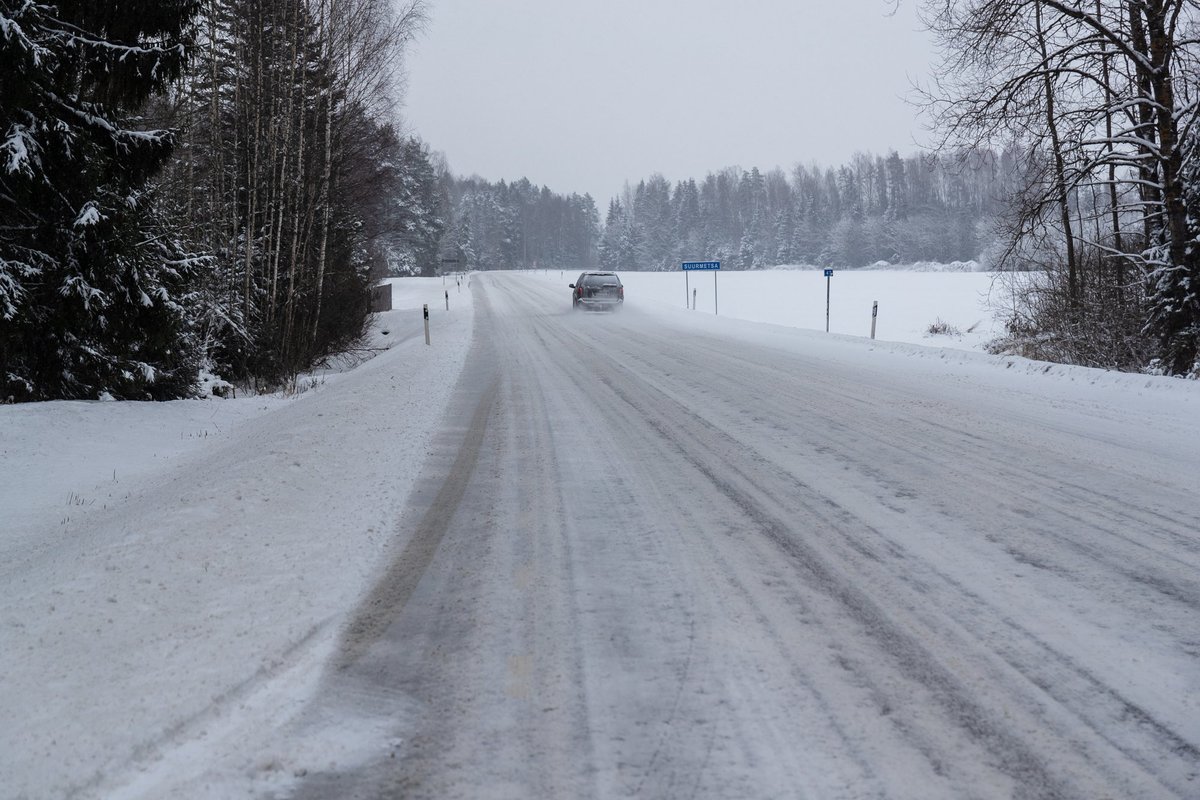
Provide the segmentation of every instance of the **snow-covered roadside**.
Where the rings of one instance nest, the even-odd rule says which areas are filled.
[[[173,749],[222,749],[221,738],[268,738],[273,725],[302,704],[347,614],[369,586],[383,556],[401,544],[394,522],[415,480],[463,365],[474,325],[469,293],[451,285],[451,312],[445,312],[441,279],[398,281],[392,312],[378,316],[375,341],[390,349],[349,372],[319,377],[314,389],[293,400],[265,397],[164,403],[50,403],[0,408],[0,720],[0,768],[6,797],[112,796],[153,786],[159,773],[187,763]],[[430,304],[434,346],[424,346],[420,304]],[[274,764],[248,765],[269,774]]]
[[[948,397],[960,392],[969,397],[972,387],[986,386],[993,393],[1013,398],[1019,407],[1021,396],[1051,399],[1063,415],[1063,422],[1084,431],[1094,420],[1076,413],[1085,409],[1090,415],[1108,417],[1120,428],[1129,408],[1136,408],[1142,437],[1155,440],[1155,446],[1171,450],[1187,451],[1193,441],[1178,434],[1182,422],[1200,406],[1200,381],[1037,361],[1017,356],[1004,356],[946,346],[938,339],[922,344],[899,341],[870,340],[862,336],[831,333],[692,312],[651,299],[627,299],[625,313],[644,311],[659,317],[669,317],[675,325],[790,352],[803,351],[815,358],[880,375],[894,374],[899,384],[916,377],[938,387],[939,392]]]

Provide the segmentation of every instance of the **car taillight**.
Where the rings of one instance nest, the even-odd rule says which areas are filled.
[[[623,286],[619,286],[621,287],[618,287],[618,294],[619,298],[623,300],[624,298],[624,291]]]

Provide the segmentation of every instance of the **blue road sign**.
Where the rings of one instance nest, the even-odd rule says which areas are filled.
[[[824,276],[828,278],[832,276],[834,271],[833,269],[828,268],[824,270]]]
[[[720,261],[704,261],[702,262],[682,262],[682,269],[686,271],[709,270],[720,270]]]

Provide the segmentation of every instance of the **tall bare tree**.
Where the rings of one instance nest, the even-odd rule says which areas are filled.
[[[949,144],[1015,141],[1049,166],[1048,180],[1032,183],[1023,194],[1012,252],[1029,252],[1021,246],[1037,227],[1047,225],[1046,211],[1055,208],[1057,239],[1065,251],[1066,293],[1074,306],[1079,297],[1077,239],[1109,261],[1131,265],[1140,280],[1143,334],[1155,343],[1156,364],[1170,374],[1195,374],[1200,368],[1200,296],[1189,288],[1200,284],[1200,252],[1186,210],[1188,198],[1200,189],[1185,182],[1191,164],[1200,154],[1189,144],[1196,128],[1200,71],[1197,67],[1199,0],[927,0],[923,9],[943,48],[942,72],[925,96]],[[1087,195],[1079,190],[1101,183],[1109,186],[1107,208],[1093,201],[1086,210],[1097,224],[1091,241],[1082,227],[1072,224],[1071,209],[1082,219]],[[1126,216],[1136,219],[1143,241],[1135,242],[1124,234]],[[1114,297],[1123,297],[1125,268],[1112,273],[1118,284]],[[1110,231],[1098,222],[1105,214]],[[1132,205],[1121,199],[1136,196]]]
[[[230,376],[276,384],[353,340],[366,322],[371,261],[381,256],[362,241],[369,227],[363,223],[380,201],[346,185],[347,177],[376,168],[359,162],[387,155],[360,142],[393,125],[401,54],[426,19],[424,0],[410,0],[398,6],[386,0],[206,0],[197,30],[201,48],[175,107],[189,145],[169,179],[170,192],[183,207],[193,236],[219,257],[222,292],[211,292],[211,356]],[[391,192],[385,182],[373,182],[371,191]],[[328,305],[332,290],[339,298],[334,308]]]

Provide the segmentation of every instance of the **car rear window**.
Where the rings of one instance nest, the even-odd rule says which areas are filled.
[[[606,276],[602,275],[589,275],[584,278],[584,283],[590,285],[620,285],[619,279],[615,276],[610,275]]]

